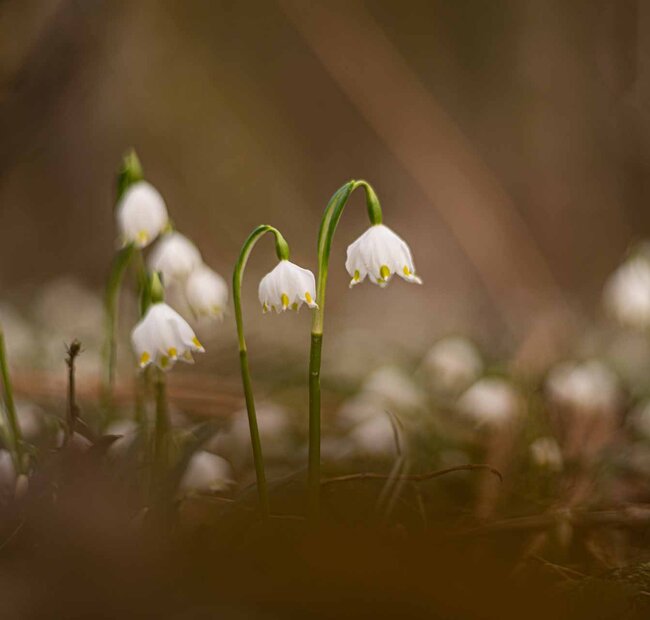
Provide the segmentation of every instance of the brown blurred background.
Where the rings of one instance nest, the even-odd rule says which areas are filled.
[[[126,148],[136,147],[149,180],[159,188],[179,229],[197,242],[207,263],[228,277],[242,240],[257,223],[273,223],[285,233],[297,262],[314,269],[318,221],[329,196],[348,178],[366,178],[375,185],[384,206],[386,223],[410,242],[424,285],[421,289],[397,281],[384,292],[368,285],[348,292],[344,265],[345,247],[367,226],[361,198],[356,196],[341,222],[332,259],[328,322],[418,343],[450,329],[466,329],[520,338],[534,329],[539,317],[564,307],[595,315],[603,281],[633,241],[643,237],[650,226],[648,169],[650,165],[650,4],[632,0],[524,0],[482,2],[478,0],[198,1],[3,0],[0,9],[0,294],[32,296],[44,282],[69,274],[99,291],[115,246],[113,217],[114,173]],[[256,254],[250,268],[260,274],[274,263],[270,248]],[[283,316],[274,323],[293,330]],[[251,302],[257,285],[249,283]],[[299,329],[307,329],[306,312]]]

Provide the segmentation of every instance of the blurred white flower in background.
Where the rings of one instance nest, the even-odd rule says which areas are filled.
[[[540,467],[547,469],[554,472],[558,472],[562,470],[563,466],[563,457],[559,446],[556,440],[552,437],[540,437],[532,442],[529,448],[531,458],[534,463]]]
[[[47,429],[47,413],[39,406],[29,401],[18,399],[16,402],[16,409],[19,427],[23,436],[26,440],[34,440]]]
[[[604,304],[609,313],[623,325],[639,329],[648,329],[650,325],[650,257],[645,246],[642,251],[638,252],[627,260],[611,275],[604,288]]]
[[[116,213],[118,228],[121,240],[124,244],[133,243],[139,247],[144,247],[151,243],[165,229],[169,221],[166,205],[160,193],[149,183],[145,181],[140,181],[131,185],[124,193],[116,208]]]
[[[235,484],[232,468],[227,460],[208,451],[202,450],[194,453],[191,457],[180,483],[180,491],[187,492],[212,493],[226,491]]]
[[[218,318],[222,317],[228,302],[228,286],[221,276],[205,265],[201,265],[190,274],[185,285],[185,293],[187,301],[195,317],[209,317]]]
[[[421,410],[425,405],[424,395],[406,372],[395,366],[390,365],[379,368],[372,372],[362,386],[360,394],[372,402],[396,414],[405,414]]]
[[[363,394],[358,394],[345,400],[337,412],[337,420],[344,428],[348,428],[371,419],[379,415],[385,415],[379,403]]]
[[[523,402],[519,393],[510,382],[505,379],[494,377],[485,377],[475,383],[463,393],[457,402],[457,410],[465,418],[472,421],[476,426],[499,427],[509,425],[517,419],[522,411]]]
[[[281,260],[273,270],[263,277],[259,285],[258,292],[259,300],[262,305],[263,312],[273,310],[279,313],[289,309],[298,311],[304,302],[311,308],[316,308],[315,278],[312,272],[297,265],[287,260]]]
[[[53,281],[39,291],[35,304],[34,316],[39,334],[38,358],[33,362],[35,366],[53,369],[61,369],[65,355],[65,344],[76,338],[82,343],[82,353],[77,364],[77,374],[80,379],[90,376],[95,376],[101,371],[102,363],[101,353],[103,344],[103,334],[101,329],[104,319],[102,300],[99,294],[89,289],[72,277],[63,277]]]
[[[585,362],[578,362],[568,361],[557,364],[549,373],[546,383],[547,392],[551,400],[558,405],[571,408],[577,411],[590,413],[615,412],[620,404],[622,395],[618,379],[615,373],[604,364],[596,359]]]
[[[163,370],[170,370],[176,361],[193,362],[192,353],[205,351],[189,324],[174,310],[162,301],[151,305],[144,316],[135,327],[132,332],[132,343],[138,359],[138,363],[141,369],[153,363]]]
[[[164,286],[168,286],[174,283],[183,282],[188,278],[193,271],[202,265],[202,259],[199,250],[187,237],[176,231],[172,231],[162,236],[150,254],[148,261],[149,269],[153,272],[158,272],[162,273]]]
[[[4,449],[0,449],[0,491],[4,493],[5,495],[9,493],[13,494],[16,482],[16,474],[12,457],[9,451]]]
[[[546,382],[546,392],[551,406],[549,412],[555,435],[559,440],[565,462],[577,461],[585,465],[593,465],[601,456],[605,447],[615,441],[618,424],[618,414],[623,401],[623,394],[617,375],[601,362],[596,360],[584,362],[563,362],[558,364],[549,372]]]
[[[385,414],[375,416],[353,427],[347,437],[352,441],[354,453],[360,456],[372,457],[379,458],[392,456],[393,457],[397,455],[395,432],[389,416]]]
[[[295,457],[293,436],[294,432],[288,411],[284,407],[271,403],[260,402],[257,406],[256,410],[263,453],[266,462],[285,460],[291,460]],[[230,426],[228,430],[219,434],[208,444],[207,449],[213,452],[224,455],[231,463],[237,467],[249,464],[252,460],[252,454],[247,410],[243,409],[232,415]]]
[[[483,371],[483,362],[476,346],[469,339],[459,336],[448,336],[435,343],[425,356],[422,365],[428,381],[433,389],[446,395],[457,394],[466,389],[480,377]]]
[[[112,421],[104,431],[104,435],[115,435],[120,436],[110,446],[108,450],[109,455],[119,458],[124,457],[136,438],[139,430],[138,426],[134,420],[125,418]]]
[[[387,285],[394,273],[410,282],[421,284],[421,279],[416,275],[411,252],[406,242],[389,228],[381,223],[372,226],[348,247],[345,266],[352,279],[350,283],[350,287],[360,283],[368,276],[370,281],[382,287]]]
[[[35,353],[38,349],[37,338],[34,327],[22,314],[8,304],[2,304],[0,307],[0,323],[2,326],[6,344],[12,363],[21,365],[24,364],[33,363]]]

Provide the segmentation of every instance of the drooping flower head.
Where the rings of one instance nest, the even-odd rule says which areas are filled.
[[[384,224],[376,224],[372,226],[347,248],[346,268],[352,279],[350,283],[351,287],[361,282],[368,276],[370,281],[382,287],[387,285],[394,273],[409,282],[421,284],[421,279],[416,275],[411,252],[406,242]]]
[[[259,299],[264,312],[273,310],[279,313],[289,309],[298,310],[304,302],[311,308],[316,308],[315,279],[312,272],[285,259],[280,261],[276,267],[261,280],[258,291]]]
[[[153,242],[168,224],[169,219],[165,203],[159,192],[148,182],[141,180],[129,186],[124,193],[116,208],[116,214],[120,238],[125,245],[131,243],[142,248]]]
[[[159,302],[151,305],[144,316],[134,328],[131,335],[133,347],[137,355],[139,365],[142,369],[152,363],[164,370],[170,370],[177,360],[193,363],[192,352],[204,352],[204,349],[189,324],[174,310],[164,302]]]
[[[192,272],[185,283],[185,293],[187,301],[196,317],[206,316],[218,318],[222,316],[228,301],[228,287],[224,279],[214,271],[203,264]]]
[[[197,247],[186,237],[179,232],[173,231],[162,237],[150,255],[148,264],[151,271],[162,273],[165,285],[185,280],[195,269],[202,265],[201,255]]]

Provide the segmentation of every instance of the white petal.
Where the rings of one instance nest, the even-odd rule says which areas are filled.
[[[228,302],[228,287],[224,279],[218,274],[205,265],[194,270],[189,277],[186,283],[185,291],[187,300],[195,315],[200,316],[221,316]]]
[[[132,332],[132,342],[139,359],[139,363],[142,368],[152,362],[164,370],[170,370],[178,358],[184,361],[191,361],[191,351],[205,351],[189,325],[178,313],[165,303],[158,303],[152,305]]]
[[[307,303],[311,308],[316,307],[315,298],[315,282],[313,274],[308,270],[286,260],[282,260],[272,271],[265,276],[260,283],[258,291],[260,301],[265,312],[271,309],[279,313],[289,309],[299,309],[302,303]]]
[[[130,186],[125,192],[117,207],[116,214],[120,235],[125,243],[134,243],[140,247],[144,247],[155,240],[168,223],[168,214],[163,198],[153,186],[145,181],[140,181]]]
[[[197,268],[202,264],[201,254],[196,246],[186,236],[174,231],[162,237],[150,255],[148,263],[151,271],[162,272],[165,285],[177,281],[183,281]]]
[[[346,265],[348,271],[352,277],[350,287],[364,280],[367,274],[372,282],[382,287],[386,286],[393,274],[397,274],[404,279],[411,282],[421,283],[420,279],[415,275],[412,257],[408,245],[395,233],[389,228],[383,225],[373,225],[348,247]]]

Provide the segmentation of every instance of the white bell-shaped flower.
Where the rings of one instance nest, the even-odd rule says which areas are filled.
[[[221,317],[224,311],[228,301],[228,287],[224,279],[218,274],[207,266],[203,265],[192,271],[185,284],[185,293],[187,301],[196,317],[206,316],[211,317]]]
[[[258,292],[260,301],[264,312],[274,310],[278,313],[288,309],[298,310],[304,302],[311,308],[316,308],[315,296],[315,281],[313,273],[287,260],[281,260],[276,267],[261,280]]]
[[[142,369],[153,362],[164,370],[170,369],[177,360],[193,363],[192,352],[204,352],[204,349],[189,324],[174,310],[163,302],[152,304],[144,316],[133,330],[131,336],[133,346],[138,358],[138,363]]]
[[[202,450],[193,454],[188,464],[180,483],[180,489],[184,492],[213,493],[226,491],[235,484],[232,467],[229,462],[223,458],[207,451]]]
[[[165,203],[159,192],[149,183],[145,181],[140,181],[131,185],[124,193],[116,208],[116,214],[120,238],[124,244],[134,243],[137,247],[145,247],[155,240],[162,231],[167,227],[169,219]]]
[[[646,254],[639,253],[622,264],[610,277],[604,289],[604,304],[609,313],[622,324],[639,329],[647,329],[650,325],[650,261]]]
[[[389,228],[381,223],[372,226],[347,248],[346,268],[352,279],[350,283],[351,287],[361,282],[368,276],[372,282],[382,287],[386,286],[394,273],[410,282],[421,284],[421,279],[416,275],[411,252],[406,242]]]
[[[174,282],[183,281],[197,268],[202,265],[202,257],[197,247],[186,237],[180,233],[174,231],[163,236],[151,252],[148,263],[151,271],[162,273],[165,286]]]

